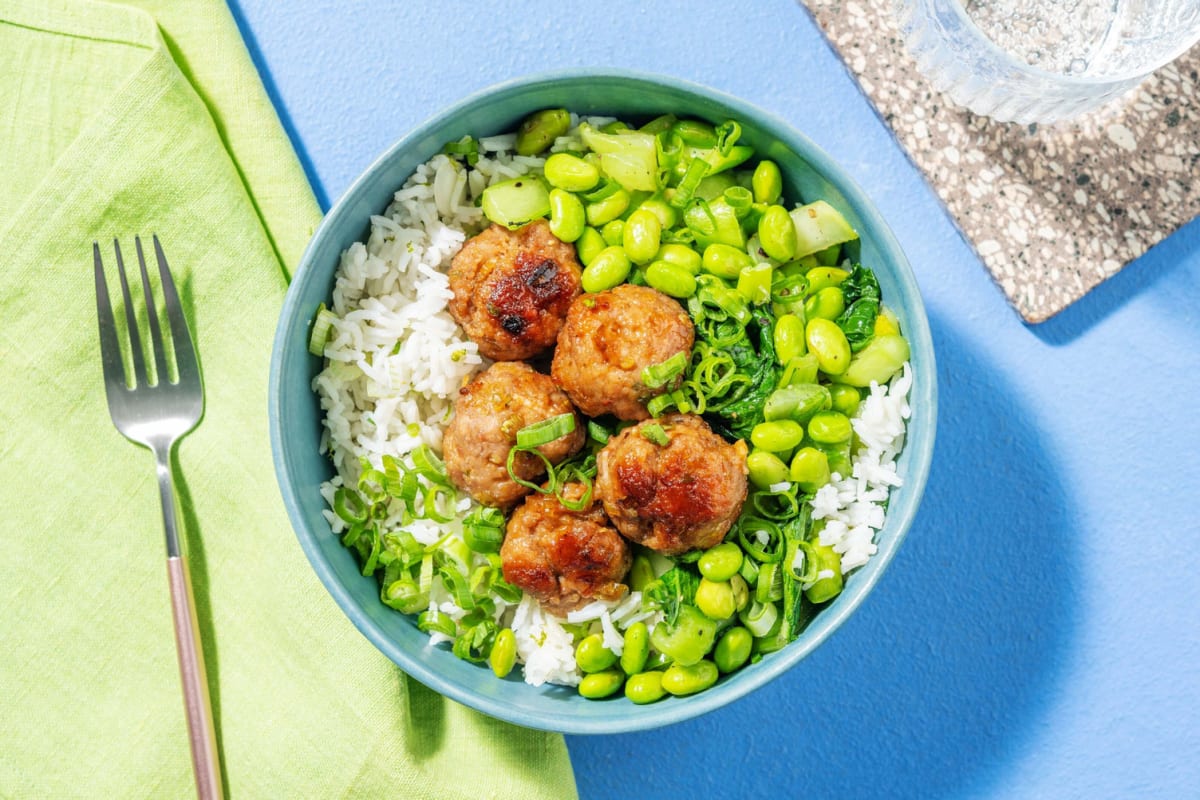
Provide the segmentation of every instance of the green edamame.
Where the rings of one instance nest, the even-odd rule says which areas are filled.
[[[813,294],[825,288],[839,285],[851,274],[846,270],[835,267],[817,267],[807,271],[805,276],[808,282],[808,294]]]
[[[655,650],[673,659],[675,663],[686,666],[698,662],[710,651],[715,640],[717,624],[692,605],[680,605],[674,627],[659,622],[651,632],[651,643]]]
[[[601,235],[607,245],[612,246],[623,246],[623,241],[625,221],[621,219],[615,219],[604,224],[600,229]]]
[[[810,439],[818,444],[829,445],[838,444],[849,441],[853,433],[849,418],[840,412],[834,411],[822,411],[812,416],[807,425],[807,432]]]
[[[771,160],[762,160],[757,166],[753,174],[751,183],[754,199],[758,203],[772,204],[777,202],[782,193],[782,179],[779,167]]]
[[[702,258],[699,253],[687,245],[675,243],[668,243],[660,246],[656,259],[681,267],[691,274],[696,275],[701,272]]]
[[[639,705],[653,703],[664,697],[666,693],[662,684],[663,672],[657,671],[649,671],[631,675],[625,683],[625,696],[632,702]]]
[[[678,220],[678,213],[674,207],[662,199],[660,195],[656,195],[644,200],[637,209],[649,211],[657,217],[662,230],[669,230],[675,227]]]
[[[576,195],[559,188],[554,188],[549,192],[550,206],[549,229],[560,240],[568,243],[575,242],[583,233],[586,226],[586,218],[583,205]]]
[[[585,292],[594,293],[610,289],[622,283],[628,277],[631,267],[630,261],[621,247],[615,246],[608,246],[596,255],[583,271],[581,275],[581,284]]]
[[[835,410],[840,412],[848,417],[854,416],[861,402],[861,395],[858,389],[847,384],[833,384],[829,389],[831,396],[831,407]]]
[[[717,642],[713,654],[713,660],[718,670],[722,673],[732,672],[743,666],[750,657],[753,641],[753,637],[747,629],[741,626],[735,626],[728,629]]]
[[[855,355],[849,366],[837,380],[857,387],[867,387],[872,381],[882,384],[886,383],[894,374],[900,370],[910,354],[910,349],[906,339],[899,335],[876,335],[866,346]]]
[[[571,192],[586,192],[595,187],[600,179],[599,169],[594,165],[576,156],[566,153],[555,153],[548,157],[543,168],[546,179],[553,186]]]
[[[515,635],[511,628],[504,628],[496,635],[489,658],[490,665],[495,675],[500,678],[506,677],[514,667],[516,660],[516,644]]]
[[[585,227],[580,236],[575,242],[577,257],[580,263],[585,267],[591,264],[594,259],[607,245],[599,231],[591,227]]]
[[[725,542],[708,549],[702,554],[697,564],[699,571],[704,578],[713,581],[727,581],[739,572],[743,558],[743,553],[735,542]]]
[[[776,453],[787,452],[799,445],[804,437],[804,426],[793,420],[784,419],[760,423],[751,430],[751,442],[757,448]]]
[[[623,640],[623,649],[620,659],[620,666],[625,673],[630,675],[641,672],[645,667],[649,651],[649,633],[645,622],[638,622],[631,625],[626,629]]]
[[[845,309],[844,294],[840,287],[830,286],[821,289],[811,296],[805,301],[804,308],[806,319],[811,320],[817,318],[822,318],[834,321]]]
[[[770,205],[765,210],[759,220],[757,230],[761,249],[770,257],[779,261],[788,261],[795,257],[797,245],[796,230],[793,221],[785,208],[779,205]]]
[[[684,696],[694,694],[709,688],[714,685],[719,675],[717,667],[712,661],[702,660],[690,665],[673,664],[662,675],[662,688],[667,692],[675,696]]]
[[[639,208],[630,215],[625,223],[623,231],[623,246],[631,261],[637,264],[646,264],[653,260],[659,249],[662,229],[661,222],[655,214],[645,208]]]
[[[830,546],[821,545],[818,541],[811,541],[810,556],[815,563],[819,578],[805,591],[805,595],[812,603],[824,603],[831,599],[841,592],[843,585],[843,580],[841,568],[841,556]]]
[[[730,245],[721,243],[714,243],[709,245],[704,249],[702,257],[702,269],[706,272],[728,280],[737,280],[743,268],[753,266],[754,262],[748,253]]]
[[[776,454],[763,450],[755,450],[747,456],[748,480],[756,488],[764,491],[777,484],[788,481],[788,467]]]
[[[601,226],[608,222],[618,218],[626,211],[630,203],[630,195],[623,188],[600,200],[590,203],[586,207],[586,215],[588,224],[594,227]]]
[[[672,297],[683,299],[689,297],[695,293],[697,284],[694,276],[685,269],[681,267],[662,260],[656,260],[646,267],[644,276],[647,285]]]
[[[622,687],[625,679],[624,673],[619,670],[609,670],[585,675],[578,686],[579,694],[588,699],[602,699],[610,696]]]
[[[618,657],[604,645],[602,633],[587,635],[576,647],[575,658],[578,666],[584,673],[591,673],[600,672],[608,669],[616,663]]]
[[[711,619],[719,621],[729,619],[736,611],[736,603],[732,588],[728,581],[714,581],[702,576],[695,595],[695,604],[703,614]]]
[[[830,481],[831,473],[829,461],[825,451],[812,447],[805,447],[798,450],[792,459],[790,467],[790,478],[803,491],[809,494],[814,493]]]
[[[820,370],[831,376],[841,375],[849,366],[851,353],[849,344],[843,331],[831,320],[819,318],[809,320],[806,327],[806,339],[809,350],[816,357]]]
[[[570,114],[565,108],[540,110],[526,118],[518,128],[515,145],[516,153],[523,156],[536,155],[548,149],[558,137],[566,134],[570,127]]]
[[[777,318],[775,327],[773,331],[773,341],[778,362],[784,366],[795,357],[805,354],[807,350],[805,338],[805,323],[800,317],[792,313],[785,313]]]
[[[628,577],[629,586],[632,591],[643,591],[649,584],[655,580],[655,575],[653,567],[649,559],[641,553],[634,557]]]

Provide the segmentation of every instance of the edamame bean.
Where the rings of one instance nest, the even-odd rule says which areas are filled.
[[[649,671],[631,675],[625,683],[625,696],[632,702],[639,705],[653,703],[664,697],[666,693],[662,685],[663,673],[658,671]]]
[[[644,669],[649,652],[649,636],[648,629],[644,622],[636,622],[626,629],[623,639],[623,651],[620,658],[621,669],[627,674],[639,673]]]
[[[807,299],[804,306],[806,319],[811,320],[817,318],[822,318],[834,321],[845,309],[843,290],[836,286],[830,286],[821,289]]]
[[[576,156],[566,153],[555,153],[548,157],[543,168],[546,179],[553,186],[571,192],[585,192],[595,187],[599,181],[600,173],[596,166]]]
[[[637,264],[646,264],[653,260],[659,249],[662,227],[658,217],[648,209],[640,208],[631,214],[625,223],[623,231],[623,245],[630,260]]]
[[[882,385],[901,369],[910,354],[910,349],[905,337],[898,335],[876,335],[864,348],[854,355],[853,360],[837,381],[859,387],[867,387],[873,381]]]
[[[830,482],[831,474],[829,461],[825,452],[813,447],[805,447],[798,450],[793,457],[790,467],[790,478],[803,491],[810,494],[814,493],[823,486]]]
[[[652,564],[646,556],[639,554],[634,557],[628,577],[629,586],[632,591],[642,591],[651,583],[655,580],[655,575]]]
[[[552,233],[560,240],[568,243],[575,242],[582,234],[586,226],[586,217],[582,203],[577,196],[559,188],[554,188],[549,192],[550,206],[550,214],[549,227]]]
[[[797,240],[795,225],[786,209],[779,205],[770,205],[764,211],[759,221],[757,230],[760,245],[765,253],[772,258],[781,261],[788,261],[796,256]]]
[[[809,285],[808,292],[813,294],[825,288],[839,285],[851,274],[846,270],[835,267],[817,267],[806,271],[806,278]]]
[[[763,160],[757,166],[753,174],[751,182],[754,200],[761,203],[770,204],[776,203],[782,193],[782,178],[779,168],[773,161]]]
[[[824,573],[805,592],[806,597],[813,603],[824,603],[831,599],[841,592],[843,585],[843,580],[841,568],[841,556],[830,546],[821,545],[818,541],[812,541],[810,556],[815,563],[816,568],[819,574]]]
[[[783,419],[760,423],[751,430],[751,442],[757,448],[775,453],[786,452],[799,445],[804,437],[804,427],[799,423],[792,420]]]
[[[714,243],[709,245],[703,250],[702,261],[702,269],[706,272],[728,280],[737,280],[743,268],[753,266],[754,262],[748,253],[730,245],[721,243]]]
[[[804,354],[807,350],[805,338],[805,323],[798,315],[790,313],[786,313],[778,317],[773,333],[773,341],[778,362],[782,365],[786,365],[793,358]]]
[[[627,209],[630,203],[630,195],[623,188],[603,199],[590,203],[586,206],[586,213],[588,224],[596,227],[601,226],[610,221],[619,218]]]
[[[551,146],[556,138],[567,133],[570,126],[570,114],[565,108],[540,110],[526,118],[518,128],[515,145],[516,153],[523,156],[531,156],[542,152]]]
[[[815,442],[819,444],[829,445],[838,444],[849,441],[853,433],[849,418],[840,412],[830,410],[817,413],[809,421],[807,425],[808,436]]]
[[[606,670],[613,666],[617,661],[617,655],[603,645],[603,634],[597,633],[585,637],[576,648],[575,656],[578,667],[585,673],[594,673]]]
[[[675,243],[668,243],[660,246],[656,259],[679,266],[691,274],[696,275],[700,273],[702,262],[701,254],[687,245]]]
[[[718,670],[722,673],[732,672],[743,666],[750,657],[753,641],[753,637],[747,629],[741,626],[735,626],[728,629],[718,641],[714,649],[713,660]]]
[[[672,297],[681,299],[689,297],[695,293],[697,286],[695,277],[685,269],[665,261],[660,260],[652,262],[646,269],[644,277],[647,285]]]
[[[852,386],[845,384],[834,384],[828,388],[831,395],[831,407],[835,410],[840,412],[851,418],[856,412],[861,402],[861,396],[859,390]]]
[[[591,227],[585,227],[581,235],[575,242],[578,259],[583,266],[588,266],[600,252],[604,250],[607,245],[599,231]]]
[[[594,293],[610,289],[622,283],[628,277],[631,267],[630,261],[621,247],[611,246],[605,248],[592,259],[591,263],[586,266],[581,275],[581,285],[585,292]]]
[[[727,580],[719,582],[702,577],[696,591],[695,598],[696,605],[703,614],[711,619],[718,621],[728,619],[736,612],[736,604],[732,588]]]
[[[809,350],[816,357],[820,370],[831,376],[839,375],[846,371],[850,363],[851,354],[849,344],[843,331],[831,320],[820,318],[809,320],[806,327],[806,339]]]
[[[514,667],[516,658],[516,652],[515,635],[511,628],[504,628],[496,635],[489,658],[490,665],[495,675],[500,678],[506,677]]]
[[[612,246],[623,246],[623,239],[625,220],[617,219],[608,222],[600,228],[601,235],[607,245]]]
[[[668,230],[675,227],[678,220],[678,212],[658,194],[643,201],[637,208],[653,213],[658,219],[662,230]]]
[[[588,699],[600,699],[610,696],[622,687],[625,677],[621,670],[608,670],[585,675],[578,686],[579,694]]]
[[[699,570],[702,576],[708,580],[720,582],[730,580],[740,569],[744,554],[735,542],[725,542],[708,549],[702,554],[697,564]]]
[[[675,696],[685,696],[700,692],[714,685],[719,675],[717,667],[712,661],[702,660],[696,663],[689,665],[674,664],[662,674],[662,688],[667,692]]]
[[[806,383],[786,386],[775,390],[764,403],[763,411],[765,420],[770,421],[789,419],[804,424],[817,412],[832,407],[831,390],[816,383]]]
[[[788,481],[788,467],[778,456],[771,452],[763,450],[755,450],[748,455],[747,460],[748,479],[755,488],[766,491],[771,486]]]

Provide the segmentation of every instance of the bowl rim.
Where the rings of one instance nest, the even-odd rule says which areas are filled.
[[[291,278],[273,341],[268,390],[269,435],[277,481],[294,532],[314,572],[346,616],[369,641],[404,672],[440,694],[490,716],[526,727],[569,734],[607,734],[647,730],[691,719],[735,701],[781,676],[823,643],[866,599],[896,554],[914,520],[928,479],[936,435],[937,402],[936,363],[927,315],[917,280],[896,238],[874,204],[849,173],[803,133],[778,116],[724,92],[683,79],[641,71],[582,67],[540,72],[514,78],[475,91],[409,130],[366,167],[331,206],[312,236]],[[298,307],[320,240],[339,220],[380,167],[474,105],[494,101],[497,96],[528,91],[542,85],[598,80],[648,84],[697,97],[728,109],[733,119],[750,119],[777,138],[810,166],[813,172],[836,187],[872,234],[871,239],[907,297],[910,314],[905,332],[914,352],[925,355],[920,364],[913,364],[914,382],[909,398],[912,413],[907,430],[917,425],[927,433],[917,441],[907,437],[905,448],[908,464],[903,502],[889,508],[886,528],[891,542],[861,568],[836,605],[822,610],[798,639],[730,682],[670,703],[653,704],[654,714],[574,718],[565,709],[557,713],[517,709],[502,701],[475,692],[440,675],[430,663],[407,652],[367,615],[325,559],[308,520],[301,512],[299,497],[284,457],[286,447],[281,414],[281,384],[284,352],[288,347],[288,320],[308,313]]]

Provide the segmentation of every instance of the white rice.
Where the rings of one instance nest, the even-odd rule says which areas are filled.
[[[487,185],[529,173],[542,165],[543,158],[515,156],[513,134],[480,139],[480,158],[470,171],[448,156],[438,154],[414,171],[382,215],[373,215],[367,242],[352,244],[342,255],[332,296],[333,325],[325,350],[326,366],[312,382],[324,412],[321,450],[331,456],[337,475],[320,489],[330,508],[337,487],[356,484],[363,457],[379,469],[386,454],[412,467],[410,452],[423,443],[439,453],[456,391],[488,363],[449,315],[448,266],[465,241],[488,224],[475,202]],[[827,520],[821,539],[841,554],[843,573],[862,565],[876,552],[873,533],[882,527],[889,488],[901,484],[894,461],[902,446],[911,376],[908,364],[888,388],[873,385],[852,425],[864,447],[853,458],[853,476],[837,476],[812,499],[813,518]],[[619,655],[624,645],[621,630],[638,621],[657,622],[655,613],[642,611],[640,592],[614,603],[594,602],[560,619],[546,612],[527,594],[514,607],[496,599],[495,621],[513,629],[525,681],[536,686],[548,683],[577,686],[582,676],[575,663],[573,638],[562,624],[589,624],[589,630],[602,633],[606,647]],[[409,531],[419,543],[430,546],[447,534],[462,536],[459,521],[444,525],[421,519],[402,526],[402,505],[396,501],[385,526]],[[466,613],[435,579],[428,611],[457,621]],[[555,141],[551,152],[581,149],[574,116],[571,132]],[[324,512],[335,535],[344,532],[346,523],[331,510]],[[465,497],[455,507],[461,518],[476,505]],[[451,640],[436,631],[430,635],[430,646]],[[597,128],[613,120],[594,118],[587,120]],[[660,573],[670,565],[657,558]]]

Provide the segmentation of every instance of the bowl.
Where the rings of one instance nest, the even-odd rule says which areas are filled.
[[[361,175],[327,214],[309,244],[288,291],[274,340],[269,387],[270,436],[278,483],[299,542],[319,578],[353,624],[404,672],[441,694],[484,713],[526,727],[576,734],[618,733],[652,728],[689,719],[732,702],[790,670],[825,640],[858,608],[891,562],[916,513],[930,467],[936,420],[936,372],[928,323],[914,276],[892,233],[852,178],[806,137],[781,120],[731,96],[673,78],[611,70],[575,70],[536,75],[503,83],[467,98],[406,134]],[[844,591],[823,610],[796,641],[697,694],[638,707],[621,696],[600,702],[583,698],[573,688],[525,685],[517,670],[501,681],[488,667],[459,660],[444,647],[431,647],[412,619],[381,604],[376,577],[363,577],[352,553],[331,532],[318,486],[333,475],[330,462],[318,452],[322,414],[310,383],[322,364],[307,351],[310,324],[319,303],[328,301],[341,251],[367,235],[370,215],[380,213],[414,168],[465,134],[483,136],[512,131],[531,111],[563,106],[580,113],[644,119],[668,112],[717,122],[734,118],[742,124],[742,139],[781,167],[787,199],[823,197],[839,208],[861,235],[861,261],[875,268],[886,302],[897,313],[910,344],[914,380],[907,443],[897,465],[906,483],[892,492],[886,525],[877,537],[878,551],[868,564],[848,576]]]

